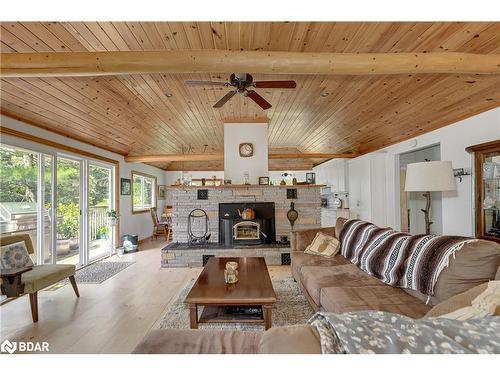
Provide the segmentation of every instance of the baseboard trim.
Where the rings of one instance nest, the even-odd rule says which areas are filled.
[[[138,244],[141,244],[147,241],[152,240],[152,236],[151,236],[138,240]]]

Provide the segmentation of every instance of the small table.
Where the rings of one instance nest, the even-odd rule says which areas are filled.
[[[199,323],[263,323],[266,330],[272,326],[272,306],[277,301],[264,257],[224,258],[214,258],[209,259],[207,263],[185,300],[190,310],[190,328],[197,329]],[[236,261],[239,265],[238,283],[233,284],[226,284],[224,278],[225,263],[229,261]],[[253,314],[240,313],[246,308],[252,308]],[[198,306],[204,306],[201,316],[198,316]],[[232,311],[228,312],[227,307],[232,307]]]

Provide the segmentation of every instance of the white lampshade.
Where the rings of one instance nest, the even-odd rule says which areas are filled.
[[[453,172],[451,161],[430,161],[408,164],[407,167],[406,174],[405,191],[412,192],[441,191],[451,191],[456,190],[456,183]]]

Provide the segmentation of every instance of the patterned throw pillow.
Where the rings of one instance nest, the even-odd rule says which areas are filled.
[[[334,237],[326,235],[320,232],[318,232],[315,237],[311,244],[305,249],[304,253],[328,257],[332,257],[336,255],[340,249],[340,242]]]
[[[5,270],[20,269],[18,268],[31,267],[35,265],[29,255],[24,241],[14,243],[0,247],[0,270],[4,271]]]

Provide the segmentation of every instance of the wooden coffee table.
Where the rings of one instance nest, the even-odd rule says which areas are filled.
[[[264,258],[260,257],[228,258],[214,258],[209,259],[207,263],[185,300],[190,310],[190,327],[194,329],[198,328],[198,323],[263,323],[266,330],[272,326],[272,307],[276,301],[276,297]],[[224,278],[225,263],[229,261],[235,261],[239,263],[239,281],[234,284],[226,284]],[[253,314],[241,313],[244,309],[248,310],[253,309]],[[204,306],[200,316],[198,316],[198,306]]]

